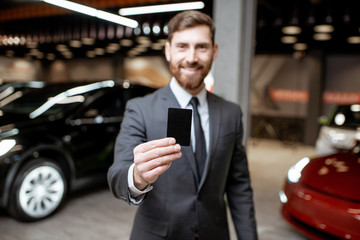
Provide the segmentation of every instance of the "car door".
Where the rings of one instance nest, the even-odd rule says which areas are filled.
[[[120,128],[121,121],[123,116],[125,105],[123,98],[123,90],[114,88],[115,89],[103,89],[94,95],[90,97],[90,102],[85,103],[83,108],[74,115],[67,121],[67,126],[70,132],[64,138],[71,153],[76,169],[78,179],[79,178],[106,172],[113,160],[113,149],[115,140]]]

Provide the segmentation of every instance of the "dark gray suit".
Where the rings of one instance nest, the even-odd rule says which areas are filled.
[[[209,109],[210,133],[210,145],[204,173],[200,182],[196,173],[195,159],[191,147],[182,147],[182,157],[174,161],[168,171],[159,176],[158,180],[153,184],[153,190],[147,194],[135,217],[131,239],[142,240],[158,240],[162,239],[191,240],[198,236],[200,240],[224,240],[229,239],[226,211],[226,204],[224,200],[224,194],[226,194],[237,233],[241,240],[250,240],[257,239],[252,190],[250,183],[246,154],[242,144],[243,131],[241,118],[242,114],[239,106],[224,100],[208,92],[207,96]],[[108,179],[110,187],[115,196],[129,202],[129,195],[127,179],[128,169],[133,162],[133,148],[143,142],[166,137],[167,125],[167,112],[169,107],[180,107],[169,86],[168,86],[150,95],[132,100],[128,102],[120,133],[117,139],[115,150],[115,160],[108,173]]]

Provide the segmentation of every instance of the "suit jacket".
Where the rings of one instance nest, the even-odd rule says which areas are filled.
[[[243,132],[241,108],[237,105],[226,101],[211,93],[207,93],[209,112],[210,136],[210,145],[204,172],[200,180],[197,174],[195,158],[191,147],[182,147],[182,157],[174,161],[169,169],[159,177],[153,185],[153,190],[148,193],[139,207],[135,217],[131,239],[140,240],[156,240],[161,239],[190,240],[195,238],[207,240],[225,240],[229,238],[226,207],[228,202],[238,238],[244,240],[250,240],[257,239],[252,190],[250,182],[246,153],[242,143]],[[108,180],[110,188],[114,195],[129,202],[129,194],[127,178],[129,166],[133,163],[133,148],[143,142],[166,137],[167,125],[167,112],[169,107],[180,108],[179,104],[168,85],[147,96],[130,100],[127,105],[120,133],[116,141],[114,162],[108,173]]]

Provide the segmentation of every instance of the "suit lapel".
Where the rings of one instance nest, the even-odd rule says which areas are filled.
[[[162,98],[161,107],[166,109],[170,107],[176,108],[180,108],[181,107],[173,93],[169,85],[167,85],[167,87],[160,89]],[[197,173],[197,170],[195,156],[192,150],[191,146],[187,147],[182,147],[183,158],[185,158],[187,162],[188,161],[195,176],[197,182],[199,182],[199,177]]]
[[[220,129],[221,121],[221,117],[219,105],[217,100],[215,96],[212,94],[208,92],[207,95],[208,104],[209,112],[209,125],[210,137],[209,141],[210,141],[208,153],[205,167],[205,171],[203,175],[201,180],[199,190],[202,187],[206,179],[210,169],[213,160],[212,157],[213,156],[216,149]]]

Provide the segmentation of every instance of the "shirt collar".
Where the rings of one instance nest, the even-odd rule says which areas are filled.
[[[179,103],[181,107],[182,108],[186,108],[190,101],[193,96],[181,87],[174,81],[176,81],[174,77],[173,76],[170,82],[170,87],[175,96]],[[200,93],[195,96],[199,99],[199,102],[200,106],[205,106],[207,100],[206,98],[207,92],[205,88],[203,88]]]

